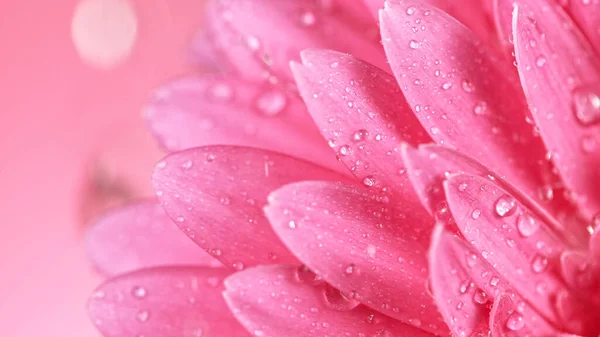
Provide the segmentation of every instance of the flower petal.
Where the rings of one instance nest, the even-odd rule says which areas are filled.
[[[334,1],[260,0],[222,0],[211,5],[207,16],[211,17],[209,30],[214,31],[215,41],[215,49],[227,55],[233,68],[237,70],[240,76],[254,80],[272,77],[286,81],[292,78],[288,65],[291,60],[299,60],[299,51],[311,47],[329,48],[350,53],[360,58],[383,67],[387,67],[384,54],[379,43],[379,34],[373,21],[356,16],[356,10],[347,10],[343,4],[338,4]]]
[[[486,306],[479,303],[474,300],[476,293],[481,294],[477,288],[471,280],[469,272],[463,265],[470,256],[468,248],[440,225],[433,231],[432,242],[429,253],[430,283],[434,298],[443,317],[453,333],[458,336],[473,336],[486,335],[489,330],[487,318],[488,312]]]
[[[532,1],[522,0],[514,16],[513,31],[519,73],[535,122],[567,189],[573,192],[572,198],[577,202],[588,219],[600,210],[600,191],[592,182],[600,180],[600,171],[596,169],[600,164],[600,150],[598,134],[600,119],[600,109],[596,101],[600,101],[600,62],[594,52],[576,26],[557,4],[546,1]]]
[[[568,1],[566,8],[575,22],[576,22],[578,26],[587,37],[589,42],[590,42],[598,53],[600,53],[600,0],[582,0],[580,1]]]
[[[436,142],[456,148],[461,152],[480,161],[509,180],[532,196],[537,196],[537,188],[545,183],[541,170],[545,151],[540,140],[534,136],[532,126],[525,121],[526,106],[524,97],[518,86],[518,80],[510,64],[496,56],[466,28],[439,10],[413,0],[406,0],[387,7],[381,14],[381,25],[384,44],[391,66],[409,103],[423,126]]]
[[[326,182],[302,182],[285,186],[271,194],[265,212],[279,237],[301,261],[330,284],[370,307],[400,321],[439,335],[447,334],[444,324],[426,288],[428,274],[427,269],[426,253],[431,232],[430,219],[424,219],[411,212],[395,207],[377,194],[360,187]]]
[[[449,207],[458,226],[465,238],[510,284],[521,296],[544,316],[551,321],[557,321],[551,296],[566,287],[559,276],[559,255],[568,248],[537,216],[526,208],[514,197],[488,179],[466,174],[451,175],[445,183],[445,191]]]
[[[297,259],[291,254],[279,240],[264,216],[262,209],[270,192],[286,184],[304,180],[340,180],[345,178],[333,172],[310,163],[280,154],[251,148],[224,146],[213,146],[187,150],[169,155],[156,168],[153,177],[153,182],[159,200],[173,221],[194,241],[226,265],[238,270],[248,266],[277,263],[296,263]]]
[[[150,267],[173,265],[201,265],[217,267],[222,264],[210,256],[190,240],[171,220],[158,202],[148,200],[130,204],[107,213],[95,221],[88,233],[86,239],[86,247],[91,260],[102,273],[109,276]],[[156,247],[161,247],[157,251]]]
[[[384,193],[394,195],[403,200],[404,207],[427,217],[410,185],[399,153],[401,141],[418,144],[429,140],[403,99],[401,93],[392,76],[377,68],[348,55],[329,51],[307,50],[302,53],[304,65],[294,64],[292,67],[301,93],[315,121],[323,134],[338,153],[338,159],[366,186]]]
[[[545,330],[543,334],[539,331],[531,332],[536,329],[536,325],[530,323],[524,314],[518,310],[517,303],[507,294],[503,294],[495,299],[490,314],[490,319],[491,337],[509,337],[532,336],[555,336],[555,334],[551,334],[548,332],[557,332]]]
[[[146,110],[145,116],[153,133],[164,147],[172,151],[207,145],[240,145],[257,147],[282,152],[316,161],[334,167],[339,167],[326,143],[322,138],[306,111],[306,107],[297,95],[288,93],[277,87],[267,84],[259,84],[240,80],[231,75],[203,75],[179,79],[156,91],[153,99]]]
[[[164,337],[178,336],[187,337],[246,337],[250,336],[230,313],[221,295],[223,279],[230,273],[226,270],[221,269],[182,267],[169,267],[143,270],[111,279],[98,288],[89,302],[89,311],[98,329],[107,337],[127,337],[131,336]]]
[[[362,336],[426,337],[431,335],[419,329],[401,323],[350,301],[334,289],[326,285],[315,286],[309,283],[304,283],[298,278],[296,266],[261,266],[237,273],[226,279],[226,291],[224,295],[229,306],[240,323],[256,336],[271,337],[282,337]]]

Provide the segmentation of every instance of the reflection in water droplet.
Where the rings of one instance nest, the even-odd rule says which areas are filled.
[[[370,187],[374,186],[375,182],[375,180],[373,176],[368,176],[363,179],[363,184],[368,187]]]
[[[323,283],[323,281],[321,277],[317,275],[309,269],[306,266],[302,265],[296,271],[295,275],[298,281],[302,283],[304,283],[315,286]]]
[[[331,308],[335,310],[342,311],[348,311],[353,309],[357,307],[360,303],[359,301],[346,295],[337,289],[327,284],[323,287],[323,294],[326,304]]]
[[[368,135],[369,134],[367,130],[364,129],[360,129],[355,132],[354,133],[352,137],[354,141],[358,142],[366,139]]]
[[[520,234],[525,237],[528,237],[534,234],[538,229],[540,225],[530,213],[525,212],[518,216],[517,223],[517,229]]]
[[[522,314],[518,312],[513,312],[508,318],[506,323],[506,327],[510,330],[514,331],[518,331],[524,327],[524,319]]]
[[[548,260],[545,256],[537,255],[532,262],[532,270],[537,273],[541,273],[542,272],[547,268],[548,264]]]
[[[476,303],[481,304],[485,304],[488,300],[487,294],[483,291],[484,290],[479,289],[477,290],[476,290],[473,296],[473,301]]]
[[[498,199],[495,205],[495,210],[497,215],[503,217],[511,215],[515,211],[516,207],[515,206],[516,202],[514,198],[508,195],[504,195]]]
[[[592,125],[600,122],[600,84],[594,84],[596,85],[583,86],[578,88],[573,91],[573,106],[576,118],[584,126]]]

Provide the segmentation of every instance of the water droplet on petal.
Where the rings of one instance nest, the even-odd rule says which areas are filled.
[[[492,277],[490,280],[490,285],[493,286],[497,286],[499,284],[500,280],[498,277]]]
[[[528,237],[534,234],[538,229],[540,225],[530,213],[525,212],[518,216],[517,223],[517,229],[520,234],[525,237]]]
[[[301,14],[300,18],[300,22],[302,26],[307,27],[311,27],[315,25],[317,21],[317,19],[315,15],[312,11],[306,11]]]
[[[467,189],[468,185],[466,183],[462,183],[458,186],[458,190],[462,192],[463,192]]]
[[[240,271],[244,269],[245,267],[244,263],[240,261],[237,261],[233,263],[232,266],[235,270]]]
[[[358,142],[366,139],[368,135],[369,134],[367,130],[364,129],[360,129],[355,132],[354,133],[352,137],[354,141]]]
[[[298,281],[302,283],[306,283],[306,284],[315,286],[323,283],[324,282],[321,277],[317,275],[304,265],[303,265],[297,268],[295,275]]]
[[[483,290],[479,289],[477,290],[476,290],[473,296],[473,299],[475,303],[481,304],[485,304],[488,300],[487,295]]]
[[[473,210],[471,215],[473,219],[475,219],[476,220],[480,218],[481,212],[479,209],[474,209],[476,210]]]
[[[416,7],[415,6],[411,6],[407,8],[406,12],[408,15],[412,15],[415,14],[416,10]]]
[[[475,105],[473,109],[474,114],[480,116],[485,114],[487,110],[487,103],[482,101],[478,101]]]
[[[258,111],[262,114],[266,116],[272,117],[277,115],[283,111],[287,103],[287,99],[284,93],[277,90],[270,90],[260,95],[256,101],[255,106]]]
[[[548,260],[545,256],[538,255],[533,259],[532,264],[532,270],[537,273],[541,273],[542,272],[547,268],[548,264]]]
[[[147,295],[147,292],[145,288],[143,287],[135,286],[137,287],[133,287],[132,292],[132,294],[135,298],[142,299]]]
[[[453,82],[446,82],[442,84],[442,88],[443,90],[447,90],[451,88],[453,84],[451,83]]]
[[[471,82],[467,80],[463,80],[462,83],[462,88],[465,92],[469,93],[473,92],[474,88],[472,82]]]
[[[360,303],[359,301],[346,295],[337,289],[333,287],[326,283],[323,289],[323,294],[326,304],[331,308],[335,310],[342,311],[348,311],[353,309],[357,307]]]
[[[536,61],[536,66],[539,67],[543,67],[546,63],[547,60],[546,59],[544,56],[539,56]]]
[[[370,187],[374,186],[375,182],[375,180],[373,176],[368,176],[363,179],[363,184],[368,187]]]
[[[583,86],[574,90],[573,95],[573,105],[576,118],[584,126],[592,125],[600,122],[600,85],[592,85],[588,86]]]
[[[410,40],[409,45],[410,48],[413,49],[417,49],[419,48],[419,44],[418,41],[414,40]]]
[[[136,316],[138,320],[138,321],[143,322],[147,322],[149,317],[149,312],[146,310],[142,310],[138,312]]]
[[[344,270],[344,271],[346,275],[351,275],[357,272],[358,268],[355,264],[348,264]]]
[[[508,318],[506,323],[506,327],[510,330],[514,331],[518,331],[524,327],[524,319],[522,314],[518,312],[514,311]]]
[[[495,205],[495,210],[497,214],[501,217],[509,216],[510,215],[514,212],[516,208],[515,206],[516,202],[514,198],[508,195],[504,195],[498,199]]]

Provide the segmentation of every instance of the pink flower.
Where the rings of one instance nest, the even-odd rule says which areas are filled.
[[[571,1],[563,7],[549,0],[520,0],[515,8],[510,1],[498,0],[491,4],[475,1],[459,9],[448,1],[431,1],[463,22],[469,29],[438,8],[418,0],[389,0],[379,14],[382,48],[374,21],[359,1],[223,0],[208,4],[208,25],[196,46],[198,60],[223,72],[180,79],[158,90],[146,115],[152,131],[171,154],[158,164],[152,179],[160,202],[144,201],[104,216],[90,234],[89,247],[94,263],[109,276],[134,271],[107,281],[94,295],[89,307],[99,329],[107,336],[408,336],[549,336],[568,335],[597,336],[600,331],[600,245],[593,218],[600,209],[597,168],[600,114],[598,3]],[[510,36],[514,42],[517,69],[512,65]],[[369,1],[375,15],[381,2]],[[192,240],[183,237],[171,220]]]

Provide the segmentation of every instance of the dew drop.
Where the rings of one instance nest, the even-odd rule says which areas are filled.
[[[296,278],[300,283],[304,283],[306,284],[315,286],[323,283],[323,281],[321,277],[317,275],[304,265],[303,265],[299,267],[298,268],[295,274]]]
[[[370,187],[374,186],[375,182],[375,180],[373,176],[368,176],[363,179],[363,184],[368,187]]]
[[[240,271],[244,269],[245,267],[244,263],[240,261],[237,261],[233,263],[232,266],[235,270]]]
[[[419,44],[418,41],[414,40],[410,40],[409,45],[410,48],[413,49],[417,49],[419,48]]]
[[[515,206],[516,202],[514,198],[508,195],[502,195],[497,201],[495,205],[495,209],[497,216],[498,214],[501,218],[502,217],[508,216],[515,212],[516,207]]]
[[[471,82],[467,80],[463,80],[462,83],[462,88],[465,92],[469,93],[473,92],[474,88],[472,83]]]
[[[532,270],[537,273],[541,273],[542,272],[547,268],[548,264],[548,260],[545,256],[538,255],[533,259],[532,264]]]
[[[596,84],[596,85],[583,86],[574,90],[573,95],[573,106],[576,118],[582,125],[587,126],[600,122],[600,86]]]
[[[360,129],[353,133],[352,139],[357,142],[365,140],[368,136],[368,131],[364,129]]]
[[[133,286],[132,293],[133,297],[138,298],[136,299],[141,299],[145,298],[147,294],[147,290],[143,287],[135,286],[134,288]]]
[[[138,321],[143,322],[147,322],[149,317],[149,312],[146,310],[142,310],[138,312],[136,316],[138,320]]]
[[[506,327],[510,330],[514,331],[518,331],[524,327],[524,319],[522,314],[518,312],[514,311],[508,318],[506,323]]]
[[[345,267],[344,272],[347,275],[351,275],[357,272],[358,268],[355,264],[350,264]]]
[[[476,209],[472,211],[471,217],[476,220],[480,218],[481,212],[479,209]]]
[[[453,82],[446,82],[442,84],[442,88],[443,90],[447,90],[451,88],[453,84],[451,83]]]
[[[315,15],[312,11],[306,11],[301,14],[300,18],[300,22],[302,26],[307,27],[311,27],[315,25],[317,21],[317,19]]]
[[[258,97],[255,104],[255,108],[262,114],[266,116],[272,117],[277,115],[281,113],[284,109],[287,103],[287,99],[285,95],[281,92],[277,90],[271,90],[264,93]]]
[[[476,103],[473,109],[474,114],[479,116],[484,115],[486,114],[487,110],[487,103],[482,101],[480,101]]]
[[[473,296],[473,301],[476,303],[480,304],[484,304],[488,301],[487,294],[483,291],[481,289],[477,289],[479,290],[476,290]]]
[[[458,186],[458,190],[462,192],[463,192],[467,189],[468,185],[466,183],[462,183]]]
[[[498,277],[492,277],[489,282],[491,286],[497,286],[499,284],[500,280]]]
[[[411,6],[409,7],[408,7],[406,11],[407,15],[411,15],[415,14],[416,10],[416,7],[415,6]]]
[[[348,311],[353,309],[357,307],[360,303],[359,301],[346,295],[337,289],[327,284],[323,288],[323,294],[326,304],[332,309],[340,311]]]
[[[536,61],[536,66],[541,68],[542,67],[545,65],[547,60],[546,59],[544,56],[539,56]]]
[[[530,213],[526,212],[520,214],[517,220],[517,229],[520,234],[525,237],[528,237],[534,234],[539,229],[540,225]]]
[[[193,161],[189,160],[185,162],[181,165],[183,169],[187,169],[185,170],[192,168],[193,164]]]

